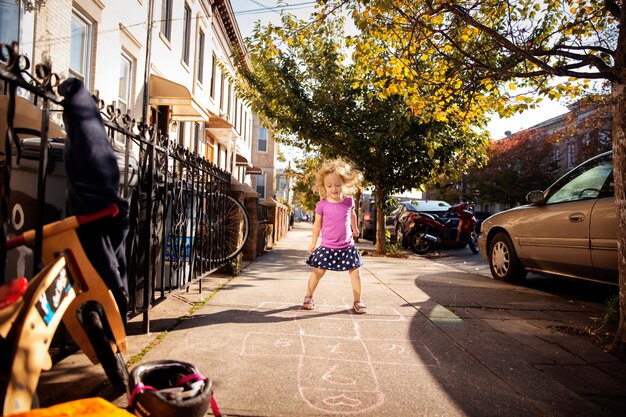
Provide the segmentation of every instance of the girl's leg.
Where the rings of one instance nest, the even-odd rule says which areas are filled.
[[[320,281],[324,274],[325,274],[326,270],[319,268],[314,268],[311,273],[309,279],[307,286],[307,291],[306,295],[312,297]]]
[[[356,268],[349,271],[350,276],[353,290],[353,296],[354,300],[353,305],[353,309],[355,313],[360,314],[366,313],[366,308],[365,304],[361,300],[361,283],[360,268]]]
[[[306,294],[304,298],[303,308],[309,310],[313,310],[315,306],[313,299],[313,295],[321,279],[326,271],[323,269],[318,268],[314,268],[311,273],[308,281]]]

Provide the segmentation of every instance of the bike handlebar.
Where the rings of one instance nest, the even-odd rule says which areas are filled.
[[[82,215],[76,215],[77,220],[79,225],[86,224],[100,219],[106,217],[115,217],[119,214],[119,210],[118,206],[114,203],[109,203],[108,207],[94,213]]]
[[[119,213],[119,207],[114,203],[110,203],[106,208],[90,214],[72,216],[65,219],[44,225],[43,232],[44,238],[70,229],[76,229],[82,225],[96,221],[105,217],[116,217]],[[35,230],[31,229],[6,241],[6,249],[9,250],[20,246],[29,244],[33,242],[35,237]]]

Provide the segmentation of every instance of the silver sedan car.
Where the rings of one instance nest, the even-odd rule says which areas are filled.
[[[498,213],[488,218],[482,223],[479,244],[481,252],[489,262],[492,275],[495,279],[506,281],[522,281],[529,271],[541,274],[595,281],[614,284],[618,284],[617,259],[617,217],[614,190],[612,155],[611,150],[588,160],[559,179],[545,191],[532,191],[526,197],[530,204]]]

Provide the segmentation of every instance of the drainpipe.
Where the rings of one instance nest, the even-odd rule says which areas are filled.
[[[142,120],[147,126],[148,123],[149,96],[150,94],[150,78],[151,56],[152,30],[153,32],[154,19],[153,15],[154,11],[154,0],[149,0],[148,8],[147,27],[146,47],[146,51],[144,73],[144,88],[143,97]]]
[[[146,51],[144,74],[144,85],[142,115],[142,121],[147,128],[149,122],[148,115],[149,107],[150,85],[151,49],[152,35],[154,20],[153,16],[154,0],[149,0],[148,7]],[[150,246],[147,252],[147,257],[144,268],[144,277],[143,306],[144,310],[142,320],[142,329],[145,334],[150,333],[150,323],[149,319],[150,301],[151,295],[149,282],[151,281],[150,272],[152,261],[151,257],[152,249]],[[150,217],[150,213],[152,213],[152,199],[148,198],[146,208],[148,223],[144,237],[147,242],[151,242],[152,224]],[[153,145],[149,161],[148,192],[152,192],[153,165],[155,149]],[[154,139],[156,145],[158,132],[155,132]]]

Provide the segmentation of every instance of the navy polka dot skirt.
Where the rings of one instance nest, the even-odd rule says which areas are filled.
[[[340,271],[345,271],[354,269],[363,266],[363,261],[361,255],[355,246],[353,245],[343,249],[333,249],[322,246],[316,248],[306,261],[308,265],[315,268],[319,268],[327,270]]]

